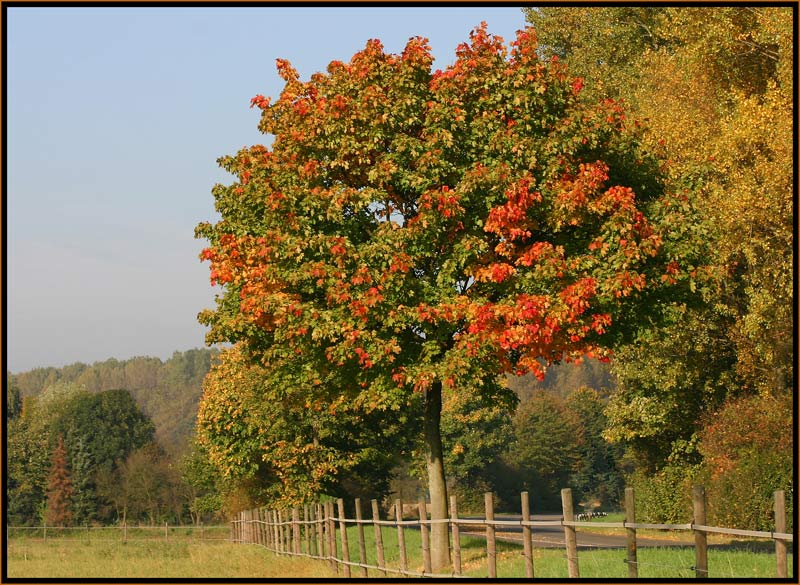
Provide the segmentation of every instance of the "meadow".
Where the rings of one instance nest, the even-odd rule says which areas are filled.
[[[238,579],[293,578],[324,579],[344,576],[344,568],[335,569],[327,561],[275,554],[257,545],[233,544],[223,539],[203,540],[178,532],[169,534],[169,539],[101,539],[88,534],[82,538],[50,537],[46,539],[11,535],[7,547],[8,578],[88,578],[111,579],[140,578],[182,578],[193,579],[216,578]],[[709,551],[709,578],[770,578],[776,576],[774,549],[771,543],[760,541],[719,541]],[[694,550],[690,545],[665,548],[639,548],[639,578],[693,578]],[[578,554],[581,578],[602,578],[623,579],[627,577],[624,549],[581,550]],[[475,578],[487,577],[485,541],[478,537],[461,535],[462,575]],[[565,550],[553,548],[534,548],[534,569],[536,578],[555,579],[568,578]],[[511,542],[497,541],[497,578],[525,578],[525,570],[521,546]],[[408,568],[413,571],[422,571],[420,532],[406,529],[404,535],[408,552]],[[396,529],[383,529],[387,567],[400,567]],[[359,553],[357,527],[349,527],[348,537],[351,562],[359,562]],[[373,530],[365,530],[367,564],[376,564]],[[393,578],[396,574],[369,569],[368,577]],[[351,577],[362,577],[361,568],[351,567]],[[789,575],[793,570],[793,555],[789,554]]]
[[[238,545],[227,542],[199,541],[85,541],[15,539],[8,542],[7,557],[8,578],[77,578],[96,579],[161,578],[168,579],[181,578],[196,579],[213,578],[236,579],[263,579],[292,577],[305,578],[328,578],[336,576],[325,563],[307,559],[278,556],[259,547]]]

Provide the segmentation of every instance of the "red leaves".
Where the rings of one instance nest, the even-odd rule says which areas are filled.
[[[484,231],[491,233],[495,233],[501,237],[512,240],[531,237],[530,228],[533,224],[527,217],[527,210],[535,203],[541,201],[542,197],[539,192],[530,192],[531,178],[526,176],[514,183],[505,193],[507,201],[504,205],[491,209],[485,224]]]
[[[333,244],[330,249],[332,254],[335,256],[343,256],[347,253],[347,249],[345,245],[348,241],[341,237],[336,237],[338,238],[333,238]]]
[[[353,350],[357,355],[359,359],[359,363],[362,367],[366,369],[370,368],[374,365],[367,352],[361,347],[357,347]]]
[[[254,97],[251,100],[250,108],[257,107],[262,110],[268,109],[270,104],[271,98],[265,98],[263,95],[259,94]]]
[[[280,59],[276,59],[276,65],[278,72],[282,79],[288,83],[297,81],[299,78],[299,74],[290,63],[288,60],[282,59],[278,58]]]
[[[512,265],[505,263],[494,263],[475,271],[475,280],[482,282],[488,282],[501,283],[514,274],[515,274],[516,270]]]
[[[580,315],[590,306],[589,300],[596,295],[597,282],[594,278],[586,277],[563,289],[558,295],[569,309],[569,312],[565,320],[571,323],[575,322]]]

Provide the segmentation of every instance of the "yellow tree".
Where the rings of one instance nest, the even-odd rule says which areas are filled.
[[[743,393],[780,396],[793,389],[793,247],[793,48],[793,7],[735,5],[728,7],[552,7],[529,9],[528,18],[536,26],[543,46],[566,60],[572,70],[586,78],[586,95],[624,99],[632,115],[644,123],[644,142],[671,162],[665,169],[672,190],[686,190],[697,209],[697,222],[687,233],[686,244],[703,250],[704,260],[688,269],[709,277],[698,283],[696,297],[673,307],[673,328],[642,337],[637,343],[617,352],[614,368],[621,386],[610,402],[607,437],[635,446],[652,477],[653,469],[700,464],[699,434],[703,423],[728,397]],[[573,27],[580,22],[581,34]]]

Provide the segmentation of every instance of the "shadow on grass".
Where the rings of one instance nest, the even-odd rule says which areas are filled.
[[[724,544],[709,544],[707,548],[722,551],[736,551],[757,553],[764,554],[775,554],[775,545],[774,541],[735,540]],[[793,542],[787,542],[787,554],[793,554]]]

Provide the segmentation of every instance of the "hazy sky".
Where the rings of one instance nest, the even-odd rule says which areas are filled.
[[[259,111],[248,107],[256,93],[277,98],[283,85],[275,70],[275,58],[288,58],[305,79],[335,59],[346,61],[371,38],[381,39],[387,51],[400,52],[411,35],[428,37],[439,69],[452,62],[456,46],[484,19],[490,31],[510,41],[525,22],[519,7],[294,7],[238,8],[92,7],[9,7],[6,12],[7,100],[5,259],[7,268],[6,369],[16,373],[38,367],[148,355],[166,359],[174,352],[203,346],[205,329],[195,321],[198,311],[213,306],[214,291],[208,280],[208,265],[197,258],[205,242],[192,236],[198,222],[216,219],[210,188],[233,179],[216,166],[217,157],[268,139],[257,131]]]

